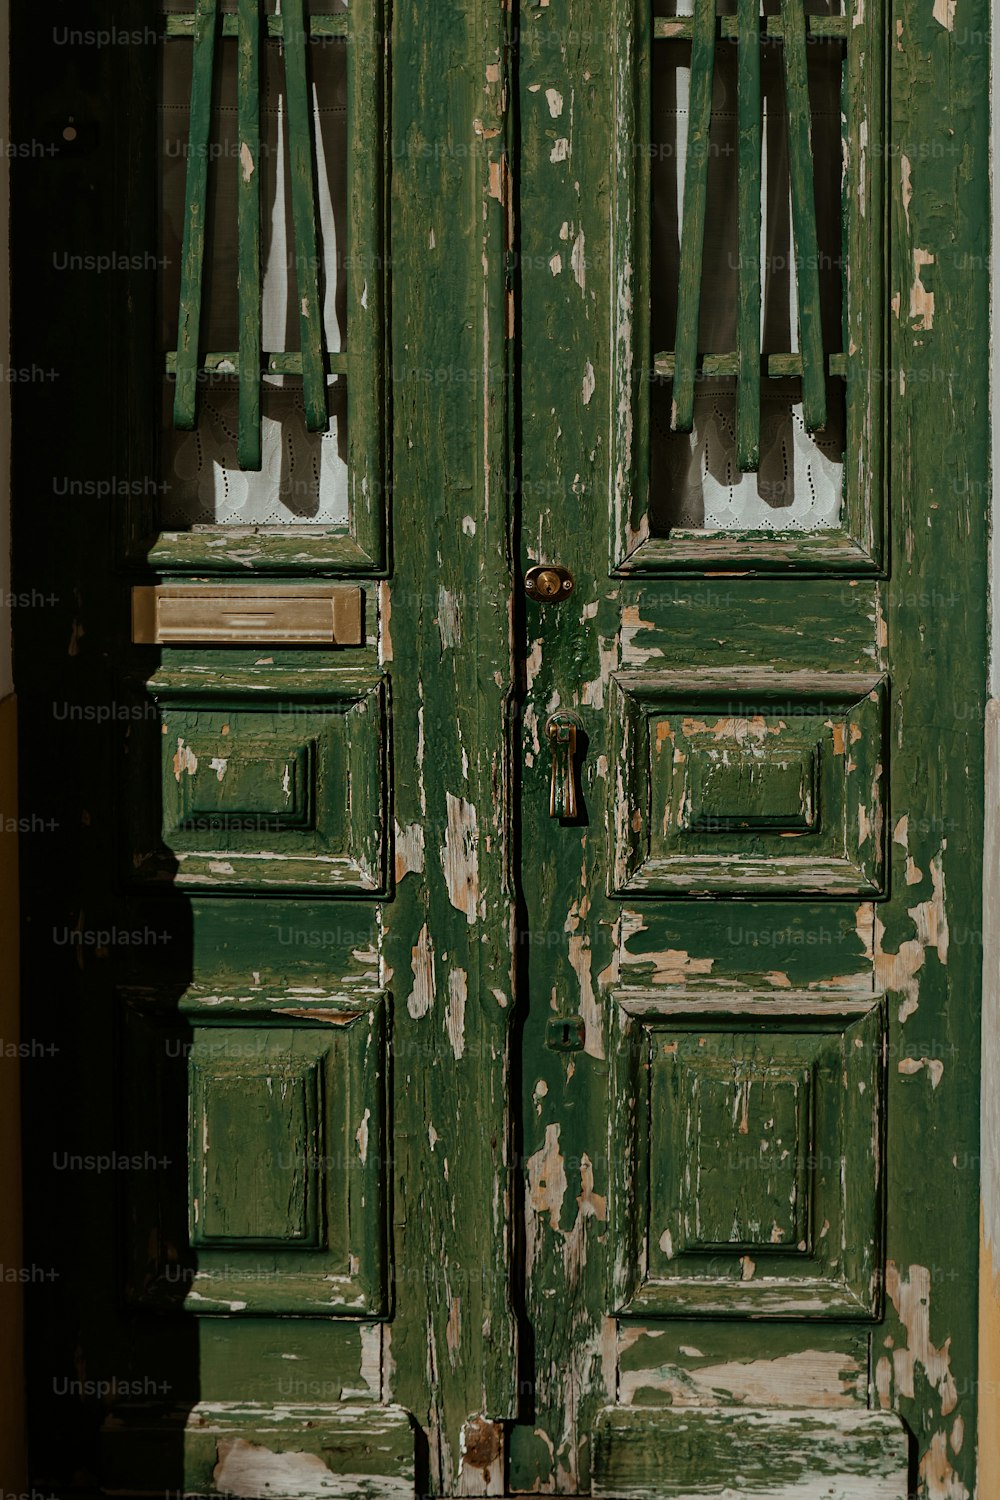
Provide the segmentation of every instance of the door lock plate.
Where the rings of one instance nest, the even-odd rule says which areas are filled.
[[[579,1051],[584,1048],[586,1040],[586,1026],[583,1018],[577,1014],[572,1016],[551,1018],[547,1021],[545,1032],[545,1046],[552,1050],[567,1052]]]
[[[574,578],[569,570],[558,564],[547,563],[533,566],[526,574],[524,583],[525,591],[530,598],[541,603],[555,603],[568,596],[574,588]]]

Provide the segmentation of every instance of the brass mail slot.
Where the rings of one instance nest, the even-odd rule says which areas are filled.
[[[315,584],[283,587],[277,584],[247,585],[184,584],[133,587],[132,594],[132,637],[135,644],[359,645],[365,643],[361,588]]]

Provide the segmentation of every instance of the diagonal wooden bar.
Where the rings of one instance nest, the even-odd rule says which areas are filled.
[[[262,463],[261,410],[261,357],[262,335],[260,120],[260,76],[261,20],[259,0],[239,0],[238,17],[238,278],[239,362],[238,461],[242,469],[259,471]]]
[[[689,126],[687,141],[675,349],[676,369],[673,389],[671,425],[677,431],[688,431],[692,429],[704,242],[716,29],[716,0],[696,0],[692,42]]]
[[[737,465],[744,473],[758,470],[760,454],[761,284],[760,249],[761,217],[761,153],[762,143],[760,63],[760,0],[738,0],[738,239],[739,273],[737,337],[739,364],[737,395]]]
[[[328,419],[316,223],[316,180],[312,130],[312,113],[306,64],[307,36],[302,0],[285,0],[282,9],[284,29],[284,51],[296,285],[299,308],[304,403],[307,430],[320,431],[327,427]]]
[[[190,119],[181,260],[176,373],[174,400],[174,426],[187,431],[196,425],[198,364],[206,222],[208,166],[215,40],[218,26],[218,0],[197,0],[195,12]]]
[[[789,138],[789,171],[797,285],[799,340],[803,363],[802,384],[803,422],[809,432],[825,427],[827,413],[818,265],[818,249],[811,136],[811,110],[808,87],[806,29],[803,0],[782,0],[783,52]]]

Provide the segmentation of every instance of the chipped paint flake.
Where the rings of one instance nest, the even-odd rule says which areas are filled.
[[[355,1136],[362,1165],[366,1165],[369,1139],[369,1122],[371,1115],[370,1109],[366,1107],[362,1119]]]
[[[692,1367],[673,1362],[647,1368],[621,1368],[618,1395],[621,1405],[643,1404],[652,1390],[669,1398],[671,1406],[713,1407],[733,1401],[750,1406],[770,1407],[777,1404],[828,1409],[855,1406],[865,1391],[865,1369],[848,1367],[841,1352],[809,1349],[771,1358],[721,1360]],[[706,1357],[695,1347],[681,1344],[678,1351],[684,1358],[701,1360]],[[630,1346],[624,1336],[620,1342],[623,1351]],[[646,1329],[637,1329],[639,1338],[648,1335]]]
[[[654,622],[641,618],[639,606],[627,606],[622,610],[621,653],[623,663],[629,665],[644,665],[652,659],[662,657],[662,650],[658,647],[643,648],[636,644],[636,638],[639,633],[646,630],[655,631]]]
[[[869,959],[874,961],[876,983],[879,987],[903,995],[898,1014],[900,1022],[904,1022],[917,1010],[919,1002],[919,974],[924,966],[928,950],[933,950],[942,966],[948,962],[949,930],[946,908],[943,857],[947,842],[930,862],[931,897],[908,909],[917,936],[902,941],[897,952],[885,952],[882,945],[886,929],[877,912],[869,903],[864,903],[857,911],[856,929]]]
[[[448,974],[448,1005],[445,1018],[445,1024],[455,1061],[461,1060],[465,1051],[465,1016],[468,993],[467,972],[461,968],[455,968]]]
[[[528,1159],[527,1166],[530,1204],[535,1213],[548,1215],[550,1228],[559,1231],[562,1206],[567,1188],[567,1181],[559,1141],[561,1127],[557,1122],[546,1125],[544,1144]]]
[[[462,627],[459,601],[451,591],[442,586],[438,590],[436,621],[443,650],[451,649],[460,646],[462,638]]]
[[[581,291],[586,291],[586,242],[584,230],[581,228],[574,241],[570,259],[574,278]]]
[[[588,405],[594,393],[596,385],[596,379],[594,369],[592,363],[588,360],[585,366],[584,376],[582,388],[582,399],[584,405]]]
[[[472,803],[449,792],[446,796],[447,806],[447,822],[441,858],[443,870],[451,904],[465,915],[470,926],[476,920],[479,895],[479,876],[478,853],[479,836],[477,811]]]
[[[422,927],[416,944],[411,951],[411,967],[413,974],[413,985],[407,1000],[407,1010],[412,1018],[419,1019],[428,1013],[433,1003],[435,988],[435,965],[434,946],[426,921]]]
[[[906,1346],[892,1349],[893,1372],[897,1394],[913,1399],[915,1392],[915,1371],[919,1366],[931,1386],[938,1392],[941,1417],[948,1416],[957,1406],[958,1394],[950,1366],[950,1338],[939,1348],[932,1343],[930,1335],[931,1295],[931,1276],[928,1268],[912,1264],[904,1273],[892,1259],[886,1265],[886,1289],[907,1334]]]
[[[916,330],[930,331],[934,325],[935,303],[935,294],[923,286],[922,275],[923,268],[936,264],[936,256],[931,252],[918,248],[913,250],[913,280],[910,292],[910,318]]]
[[[193,776],[198,771],[198,757],[191,748],[185,744],[183,738],[177,738],[177,750],[173,758],[173,772],[175,780],[179,783],[183,773]]]
[[[940,1083],[944,1070],[944,1063],[938,1059],[925,1057],[908,1057],[900,1060],[897,1065],[897,1069],[900,1074],[906,1076],[912,1076],[926,1069],[930,1078],[932,1089],[936,1089]]]
[[[213,1472],[215,1491],[238,1500],[267,1500],[278,1495],[284,1500],[343,1500],[366,1492],[369,1476],[359,1474],[333,1473],[320,1455],[297,1450],[277,1452],[263,1445],[236,1438],[219,1440],[216,1447],[217,1462]],[[405,1481],[389,1478],[379,1493],[386,1496],[399,1496],[407,1493]]]
[[[425,866],[425,849],[423,824],[416,822],[402,826],[396,822],[394,843],[395,857],[395,876],[398,883],[409,873],[423,874]]]

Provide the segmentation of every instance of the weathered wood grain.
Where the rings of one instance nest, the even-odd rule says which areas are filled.
[[[108,1483],[116,1490],[143,1489],[149,1473],[173,1467],[184,1490],[208,1496],[257,1497],[266,1493],[280,1500],[303,1500],[317,1495],[342,1500],[404,1500],[414,1494],[414,1456],[412,1427],[408,1415],[398,1407],[302,1402],[277,1403],[269,1408],[235,1402],[200,1402],[189,1410],[151,1409],[108,1420],[101,1435]]]
[[[594,1496],[609,1500],[685,1500],[734,1494],[773,1500],[820,1500],[846,1485],[853,1500],[908,1500],[908,1438],[900,1419],[885,1413],[757,1410],[657,1411],[634,1409],[609,1409],[601,1414],[596,1433]]]
[[[397,1311],[386,1338],[387,1387],[423,1429],[422,1491],[454,1494],[461,1482],[467,1435],[517,1415],[519,1350],[513,1310],[514,1245],[509,1037],[514,1013],[511,775],[507,704],[512,676],[509,450],[510,315],[507,254],[511,246],[509,12],[473,0],[453,5],[394,8],[392,52],[412,65],[395,73],[389,225],[393,266],[392,343],[402,372],[393,383],[395,571],[383,597],[379,656],[404,695],[394,716],[396,895],[386,912],[381,962],[397,996],[394,1083],[394,1218]]]

